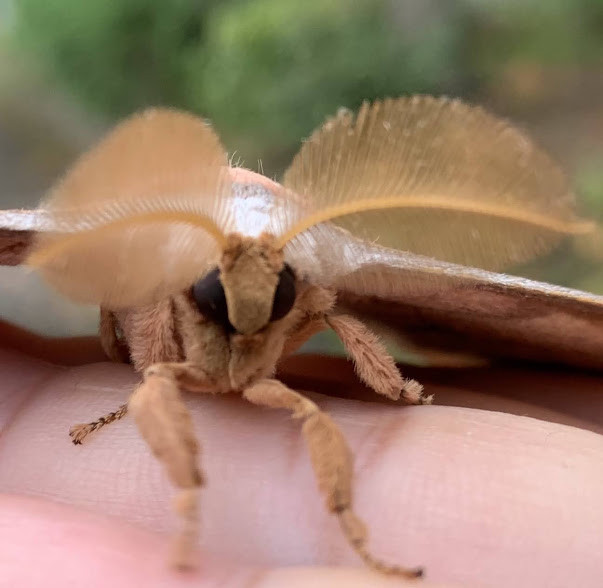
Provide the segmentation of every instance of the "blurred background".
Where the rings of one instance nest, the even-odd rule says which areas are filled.
[[[312,0],[289,2],[277,0],[0,0],[0,207],[32,206],[75,157],[119,118],[148,105],[167,105],[185,108],[211,119],[229,151],[242,165],[277,178],[309,132],[341,106],[357,108],[363,100],[414,93],[446,94],[481,104],[524,128],[561,163],[575,184],[583,213],[603,220],[603,0]],[[50,334],[93,330],[96,309],[75,310],[64,301],[47,296],[44,303],[25,304],[28,297],[41,297],[43,290],[35,277],[14,268],[1,268],[0,316]],[[548,257],[511,272],[603,294],[603,263],[584,242],[568,242]]]

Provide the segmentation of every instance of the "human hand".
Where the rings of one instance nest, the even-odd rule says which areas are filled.
[[[93,419],[123,403],[139,378],[127,366],[104,363],[65,369],[5,350],[1,352],[0,421],[0,586],[255,586],[405,586],[401,580],[382,578],[365,569],[340,534],[336,519],[327,513],[315,483],[298,425],[283,412],[258,409],[233,396],[187,396],[202,447],[201,466],[208,480],[201,499],[201,547],[197,572],[181,574],[166,567],[168,531],[175,522],[170,509],[172,489],[129,418],[113,424],[74,448],[66,434],[71,424]],[[602,470],[603,441],[598,434],[576,427],[598,428],[603,411],[596,395],[599,379],[569,374],[538,374],[510,369],[493,372],[449,372],[449,384],[442,384],[444,372],[425,372],[437,402],[475,405],[573,423],[574,427],[497,412],[449,406],[403,407],[318,396],[314,397],[341,427],[355,455],[355,509],[368,525],[372,552],[390,562],[426,568],[426,578],[420,586],[467,586],[516,587],[599,586],[603,566],[598,555],[603,541]],[[291,363],[289,378],[337,382],[340,387],[354,386],[351,372],[337,360],[297,359]],[[492,395],[502,389],[517,396],[513,400]]]

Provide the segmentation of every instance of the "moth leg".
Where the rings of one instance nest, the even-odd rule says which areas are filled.
[[[338,335],[353,360],[356,372],[359,378],[378,393],[394,400],[402,398],[409,404],[431,404],[434,395],[425,396],[422,385],[415,380],[403,378],[393,359],[377,336],[372,332],[360,321],[349,315],[330,315],[326,317],[327,323]]]
[[[203,476],[197,465],[199,446],[194,433],[192,419],[181,398],[179,382],[184,376],[201,384],[208,382],[203,371],[188,364],[166,364],[154,364],[145,371],[145,379],[134,392],[129,401],[129,410],[133,416],[141,434],[164,467],[171,482],[178,490],[173,507],[181,518],[181,527],[174,539],[172,561],[175,566],[184,568],[193,566],[193,554],[197,538],[199,522],[198,502],[200,489],[203,483]]]
[[[116,411],[110,412],[94,421],[83,424],[77,424],[71,427],[69,431],[69,435],[75,445],[80,445],[88,435],[104,426],[121,419],[128,413],[128,404],[122,404]]]
[[[126,363],[128,360],[127,346],[117,338],[117,321],[114,313],[106,309],[101,307],[100,312],[99,335],[102,348],[105,353],[110,360],[115,362]],[[69,431],[69,435],[75,445],[80,445],[89,434],[101,428],[106,425],[123,418],[127,413],[127,404],[122,404],[116,411],[110,412],[89,423],[83,423],[72,426]]]
[[[117,336],[117,320],[115,314],[106,308],[101,307],[100,311],[99,334],[101,345],[108,358],[112,361],[120,363],[127,363],[129,359],[127,347]],[[122,404],[116,411],[110,412],[89,423],[82,423],[72,426],[69,431],[69,435],[72,441],[75,445],[80,445],[89,434],[96,431],[106,425],[123,418],[127,413],[127,404]]]
[[[173,377],[177,379],[180,385],[192,391],[210,391],[211,387],[204,373],[194,364],[187,362],[173,363],[154,364],[164,370],[169,369]],[[69,431],[69,435],[75,445],[80,445],[88,435],[107,425],[124,417],[128,412],[128,404],[122,404],[116,411],[110,412],[91,422],[87,423],[77,424],[71,427]],[[156,366],[151,366],[145,373],[150,374]]]
[[[373,557],[366,548],[367,536],[365,525],[352,510],[352,480],[353,470],[352,455],[342,434],[330,417],[318,408],[315,403],[276,380],[266,378],[246,389],[242,394],[248,401],[261,406],[291,410],[293,418],[303,420],[302,431],[307,444],[320,491],[326,496],[326,504],[329,511],[337,515],[344,535],[351,545],[369,567],[382,573],[399,575],[414,578],[422,575],[422,569],[410,569],[388,565]]]

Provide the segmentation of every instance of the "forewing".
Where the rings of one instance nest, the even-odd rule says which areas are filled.
[[[476,354],[486,357],[520,358],[592,368],[603,369],[603,297],[587,293],[507,275],[439,261],[426,257],[369,244],[330,224],[324,223],[304,232],[304,241],[296,239],[287,247],[288,261],[306,280],[335,289],[340,309],[354,314],[372,324],[376,321],[404,335],[420,348],[464,354]],[[308,264],[309,255],[313,256],[315,262]]]
[[[477,270],[469,275],[462,275],[461,268],[456,269],[460,275],[446,278],[447,284],[444,288],[441,280],[434,289],[434,282],[422,274],[425,270],[442,268],[429,268],[429,261],[410,267],[397,266],[389,259],[387,267],[379,264],[366,266],[358,274],[349,277],[338,296],[341,305],[361,317],[378,321],[402,333],[421,348],[437,351],[475,354],[484,357],[514,358],[603,370],[603,297],[592,294],[496,273]],[[358,295],[356,291],[361,273],[363,281],[373,282],[372,292]],[[389,286],[380,290],[386,279]],[[412,288],[404,288],[409,283],[413,284]]]
[[[446,261],[488,269],[499,269],[524,261],[550,250],[564,235],[588,231],[592,224],[577,219],[574,210],[574,196],[563,174],[542,150],[521,132],[477,107],[470,107],[458,101],[420,96],[365,104],[355,118],[349,111],[342,111],[313,134],[305,143],[284,177],[284,186],[307,199],[311,212],[291,222],[291,228],[282,237],[283,244],[315,224],[329,220],[349,230],[352,234],[381,245]]]
[[[146,304],[185,288],[217,262],[219,250],[230,215],[225,196],[230,194],[231,184],[227,169],[227,156],[217,137],[204,121],[188,114],[170,110],[150,110],[132,117],[117,127],[98,145],[80,159],[40,206],[50,218],[47,230],[36,235],[28,260],[29,264],[40,269],[46,279],[64,294],[80,302],[95,303],[114,308]]]

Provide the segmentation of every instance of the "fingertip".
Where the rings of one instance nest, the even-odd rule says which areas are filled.
[[[170,566],[164,548],[165,537],[137,529],[116,520],[102,518],[78,509],[41,500],[4,495],[0,499],[0,574],[3,586],[44,586],[48,588],[85,585],[90,588],[129,588],[140,584],[150,588],[159,586],[209,588],[225,586],[259,588],[305,588],[309,586],[316,588],[357,588],[369,586],[376,588],[452,588],[450,585],[427,583],[381,575],[363,568],[311,567],[266,568],[259,569],[215,558],[206,553],[197,553],[195,565],[176,570]]]

